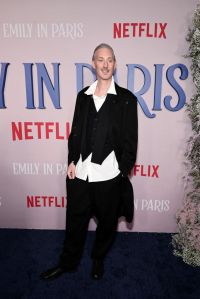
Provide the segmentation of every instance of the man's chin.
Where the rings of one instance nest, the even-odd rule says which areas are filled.
[[[101,75],[99,78],[102,80],[110,80],[112,77],[112,75],[108,74],[106,75]]]

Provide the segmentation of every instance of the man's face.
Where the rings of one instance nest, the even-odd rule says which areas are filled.
[[[112,57],[112,52],[110,49],[106,48],[100,48],[95,52],[95,56],[93,61],[92,62],[93,67],[96,71],[97,79],[106,80],[110,80],[112,76],[116,66],[116,63],[113,56]]]

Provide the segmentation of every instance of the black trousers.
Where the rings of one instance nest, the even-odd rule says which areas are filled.
[[[94,215],[97,219],[97,225],[95,239],[91,255],[92,259],[103,259],[114,241],[118,220],[118,212],[120,201],[120,190],[121,174],[113,179],[107,181],[97,182],[89,182],[76,178],[71,180],[67,178],[67,204],[65,240],[62,253],[60,257],[60,264],[64,267],[74,267],[78,265],[83,252],[84,244],[90,218]]]

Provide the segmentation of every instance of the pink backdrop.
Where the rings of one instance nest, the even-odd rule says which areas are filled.
[[[139,144],[137,161],[131,180],[134,187],[135,199],[135,217],[132,231],[158,232],[172,232],[176,231],[175,212],[181,205],[184,195],[184,188],[182,178],[184,171],[183,165],[186,142],[190,133],[190,126],[183,106],[185,97],[188,102],[193,91],[191,79],[187,72],[189,68],[188,60],[182,56],[187,53],[188,44],[185,40],[197,1],[179,0],[169,1],[151,0],[101,1],[97,3],[91,0],[59,1],[46,0],[42,1],[8,1],[1,1],[0,22],[1,59],[0,72],[0,202],[0,227],[13,228],[63,229],[65,224],[66,191],[65,186],[67,155],[67,139],[69,132],[78,88],[92,83],[94,78],[89,68],[85,67],[81,70],[81,64],[90,64],[93,50],[98,43],[106,42],[112,45],[115,50],[118,68],[116,76],[120,85],[141,93],[142,85],[146,88],[139,106]],[[127,231],[125,222],[120,221],[118,230]],[[165,96],[171,96],[172,100],[167,107]],[[95,225],[92,220],[89,228],[94,229]],[[181,64],[181,68],[174,66],[177,64]],[[154,113],[156,117],[149,117]]]

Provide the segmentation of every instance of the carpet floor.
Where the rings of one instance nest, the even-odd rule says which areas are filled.
[[[0,299],[94,299],[200,299],[200,268],[187,265],[179,258],[175,257],[172,253],[171,238],[171,234],[141,233],[118,233],[114,244],[105,261],[105,274],[102,280],[95,281],[90,277],[91,265],[91,261],[90,254],[94,237],[94,232],[88,232],[82,259],[77,272],[64,274],[59,278],[53,281],[42,281],[39,277],[40,273],[57,264],[58,258],[62,247],[64,236],[64,231],[52,230],[42,230],[0,229]]]

